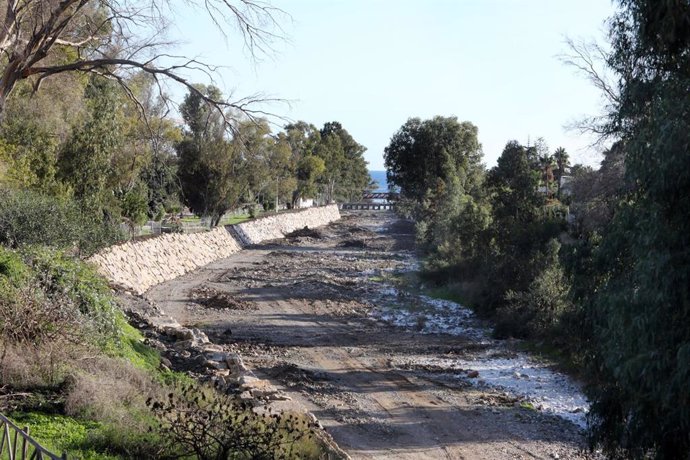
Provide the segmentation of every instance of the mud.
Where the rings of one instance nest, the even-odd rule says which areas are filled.
[[[214,343],[225,344],[240,352],[256,374],[271,381],[294,400],[286,403],[310,409],[342,448],[353,458],[443,458],[464,459],[559,458],[592,458],[584,452],[584,440],[579,427],[560,417],[535,409],[519,395],[475,382],[483,376],[473,367],[473,359],[489,356],[497,358],[513,353],[507,345],[497,345],[474,334],[428,332],[426,324],[396,325],[377,314],[382,297],[407,309],[416,309],[417,298],[401,293],[381,297],[390,288],[383,279],[396,271],[405,271],[416,265],[412,225],[382,211],[345,214],[342,220],[317,230],[299,230],[285,238],[255,247],[149,290],[147,296],[181,324],[201,328]]]

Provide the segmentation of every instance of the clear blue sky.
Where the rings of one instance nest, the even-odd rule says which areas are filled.
[[[171,38],[187,42],[174,50],[225,67],[217,84],[227,93],[233,91],[237,97],[259,92],[292,101],[290,106],[276,104],[266,109],[293,120],[304,120],[320,127],[326,121],[338,121],[368,150],[365,155],[371,170],[383,169],[383,150],[394,133],[409,117],[454,116],[477,124],[487,166],[494,165],[506,142],[515,138],[523,143],[543,136],[551,149],[564,146],[574,161],[596,165],[599,156],[588,146],[592,141],[564,128],[571,120],[601,112],[601,97],[584,78],[557,58],[566,51],[564,37],[605,39],[604,21],[615,9],[609,0],[293,0],[274,0],[270,3],[285,10],[292,17],[281,21],[289,41],[275,44],[275,53],[252,65],[237,33],[231,32],[226,40],[201,11],[178,6]]]

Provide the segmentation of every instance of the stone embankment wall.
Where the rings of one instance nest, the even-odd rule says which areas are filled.
[[[340,218],[340,214],[337,205],[330,205],[328,206],[307,208],[303,210],[295,212],[273,215],[233,226],[238,237],[244,245],[257,244],[268,240],[281,238],[285,235],[299,229],[306,227],[313,228],[325,225]]]
[[[306,226],[312,228],[325,225],[340,218],[340,214],[336,205],[322,207],[264,217],[230,227],[217,228],[208,232],[189,234],[167,234],[141,241],[130,242],[108,248],[91,257],[89,261],[96,265],[98,271],[114,284],[127,290],[142,294],[155,285],[172,279],[212,262],[229,256],[241,250],[244,246],[282,237],[286,234]]]

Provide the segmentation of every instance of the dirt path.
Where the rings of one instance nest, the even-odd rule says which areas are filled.
[[[586,458],[581,452],[583,441],[576,426],[559,418],[521,407],[516,397],[501,391],[478,387],[445,368],[414,365],[427,359],[461,357],[466,361],[487,346],[468,337],[439,334],[420,334],[413,329],[392,327],[368,316],[377,292],[384,288],[378,276],[414,262],[411,226],[396,220],[390,213],[351,214],[329,227],[248,250],[150,290],[147,296],[184,325],[202,328],[214,342],[232,344],[242,353],[248,366],[314,413],[340,446],[354,458],[421,459],[425,458],[482,459],[535,458]]]

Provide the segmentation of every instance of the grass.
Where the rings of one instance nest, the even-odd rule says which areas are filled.
[[[143,335],[126,321],[123,316],[120,316],[118,326],[121,332],[120,339],[120,343],[108,351],[110,354],[123,359],[129,362],[138,368],[150,372],[156,380],[167,385],[178,383],[187,384],[194,380],[184,373],[167,370],[160,370],[161,357],[158,351],[142,343]]]
[[[156,350],[147,346],[142,343],[143,337],[139,331],[128,323],[122,314],[118,313],[116,320],[118,329],[120,333],[119,338],[119,342],[111,344],[105,351],[112,356],[122,358],[132,363],[135,367],[146,370],[157,372],[160,365],[160,353]]]
[[[98,422],[86,421],[66,416],[53,414],[48,415],[38,412],[30,412],[26,413],[13,413],[10,417],[19,427],[29,426],[30,430],[30,435],[44,447],[53,453],[59,455],[65,452],[69,458],[79,458],[85,460],[105,460],[119,458],[96,450],[92,447],[91,442],[94,436],[99,436],[104,426]]]
[[[236,215],[234,216],[225,217],[220,221],[219,225],[233,225],[238,224],[252,219],[249,215]]]
[[[520,403],[520,408],[532,411],[536,411],[536,410],[535,406],[532,403],[524,401]]]
[[[445,300],[457,303],[461,305],[466,305],[461,293],[451,287],[442,287],[428,288],[423,290],[424,294],[436,299]]]

